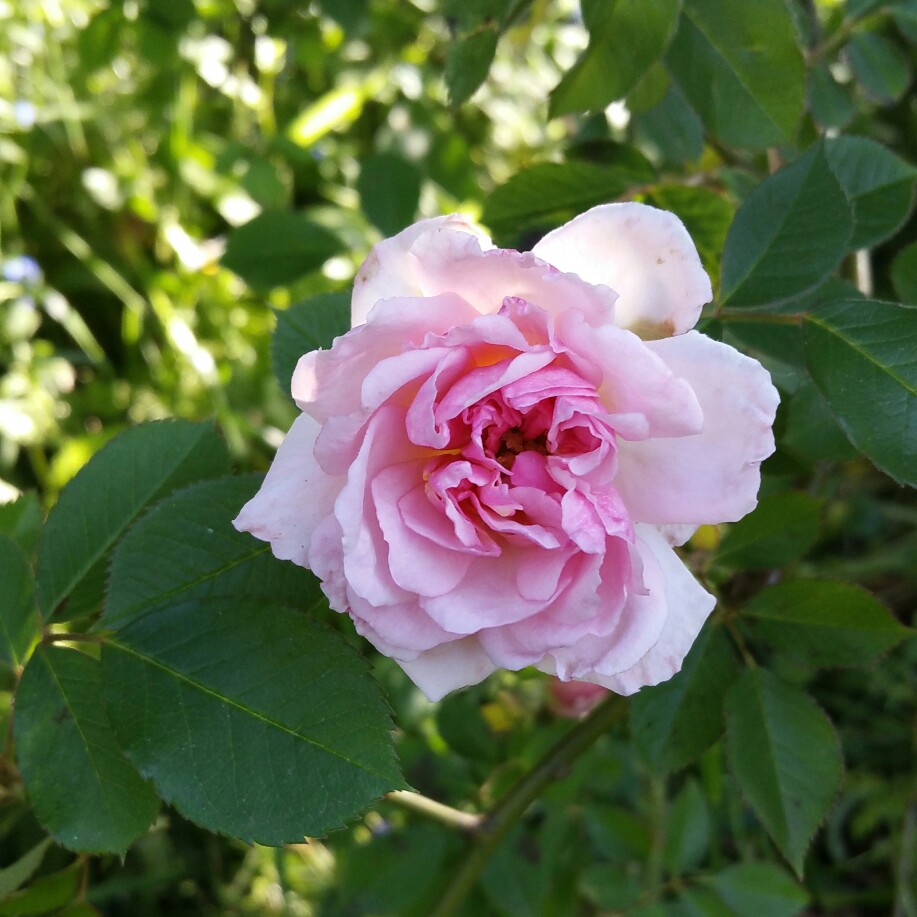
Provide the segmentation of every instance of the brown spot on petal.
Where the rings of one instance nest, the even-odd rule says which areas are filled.
[[[671,337],[675,335],[675,327],[672,319],[668,319],[662,322],[640,321],[634,324],[628,329],[639,336],[643,340],[648,341]]]

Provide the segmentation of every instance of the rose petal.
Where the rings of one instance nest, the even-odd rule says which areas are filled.
[[[484,651],[475,637],[468,637],[462,640],[445,643],[421,654],[412,661],[398,661],[402,668],[430,701],[437,701],[453,690],[481,682],[498,668]]]
[[[563,271],[572,272],[591,284],[604,284],[620,294],[615,309],[615,323],[649,339],[683,333],[695,325],[703,305],[712,299],[712,289],[693,242],[680,220],[673,214],[639,203],[616,203],[595,207],[545,236],[533,249],[533,253]]]
[[[614,482],[635,521],[657,524],[713,524],[740,519],[755,507],[760,480],[760,463],[774,451],[772,427],[779,398],[768,374],[758,362],[721,343],[694,332],[646,344],[677,375],[690,382],[705,416],[703,431],[695,435],[673,439],[653,439],[636,442],[618,441],[619,470]]]

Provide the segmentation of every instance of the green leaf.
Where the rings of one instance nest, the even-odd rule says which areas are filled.
[[[697,248],[705,268],[714,280],[719,274],[719,264],[727,233],[734,214],[734,208],[724,196],[704,188],[679,185],[657,185],[646,196],[647,203],[672,212],[682,220]]]
[[[667,913],[665,917],[736,917],[735,912],[726,906],[713,892],[703,888],[689,888],[680,894]]]
[[[805,68],[789,12],[782,0],[760,0],[732,5],[725,16],[720,0],[685,0],[681,22],[666,58],[670,72],[711,133],[725,143],[739,147],[760,148],[792,141],[803,113]]]
[[[860,587],[840,582],[813,580],[794,580],[768,587],[756,594],[745,606],[744,615],[754,619],[756,632],[778,649],[799,656],[807,663],[819,666],[846,666],[867,664],[909,635],[911,631],[896,620],[881,603]]]
[[[849,244],[852,249],[870,248],[894,234],[904,223],[912,209],[917,170],[877,142],[863,137],[844,136],[828,140],[824,146],[829,166],[853,205],[855,222],[854,234]]]
[[[131,428],[105,445],[65,487],[42,532],[36,574],[39,605],[46,620],[52,616],[59,605],[91,571],[101,569],[110,548],[146,505],[178,488],[201,478],[225,473],[228,469],[228,456],[225,445],[209,423],[191,423],[184,421],[159,421]]]
[[[330,348],[334,338],[344,334],[350,329],[350,295],[345,293],[326,293],[314,296],[277,313],[277,325],[271,341],[271,355],[275,375],[282,390],[289,394],[292,375],[299,358],[312,350]]]
[[[451,106],[458,107],[470,98],[482,84],[487,76],[495,54],[498,38],[497,28],[493,26],[486,26],[450,43],[446,53],[445,79]]]
[[[827,306],[805,317],[804,338],[809,371],[850,440],[882,470],[900,483],[917,486],[917,329],[917,308],[866,300],[858,300]]]
[[[894,43],[878,35],[865,31],[856,31],[845,47],[847,59],[855,77],[867,94],[875,101],[882,105],[888,105],[900,99],[906,91],[911,81],[911,73],[909,61]]]
[[[16,860],[0,870],[0,900],[5,899],[23,885],[33,875],[40,865],[51,842],[51,838],[45,838]]]
[[[711,837],[711,819],[705,796],[696,780],[688,779],[675,799],[667,815],[664,852],[664,859],[667,871],[673,876],[680,876],[697,868],[703,861],[709,848]]]
[[[309,609],[323,599],[317,580],[310,572],[294,564],[274,558],[269,545],[231,526],[243,505],[255,494],[264,477],[255,474],[202,481],[171,495],[145,514],[117,546],[112,560],[108,596],[103,621],[107,627],[118,627],[155,605],[219,596],[251,599]]]
[[[719,738],[723,730],[722,699],[737,674],[738,667],[729,643],[719,628],[707,626],[701,633],[685,660],[682,670],[670,680],[659,685],[644,688],[631,700],[630,711],[631,728],[636,749],[653,772],[663,774],[679,769],[694,760]]]
[[[15,542],[4,535],[0,535],[0,619],[0,660],[12,666],[20,664],[24,659],[33,639],[37,635],[39,621],[34,602],[34,588],[32,574],[27,558]]]
[[[828,65],[824,63],[820,63],[811,68],[808,77],[808,98],[813,119],[822,128],[842,129],[852,120],[856,113],[856,107],[849,87],[838,83],[834,78]]]
[[[702,123],[677,86],[670,85],[662,101],[649,110],[633,116],[632,121],[634,133],[642,148],[649,148],[663,163],[681,164],[698,160],[702,155],[704,147],[704,135]]]
[[[789,403],[787,419],[782,442],[787,449],[810,461],[844,461],[856,457],[857,452],[840,428],[826,401],[814,384],[808,381],[800,385]]]
[[[739,917],[794,917],[805,909],[809,899],[806,891],[782,869],[772,863],[762,862],[751,862],[733,865],[712,876],[709,881],[722,901]]]
[[[14,723],[19,766],[37,818],[61,845],[77,851],[123,853],[133,840],[145,832],[155,818],[159,805],[155,793],[123,756],[104,711],[99,662],[79,651],[52,646],[40,646],[29,660],[17,692]]]
[[[0,917],[43,917],[69,904],[77,896],[85,870],[85,864],[78,860],[65,868],[52,874],[39,877],[26,888],[21,890],[0,903]]]
[[[917,305],[917,242],[913,242],[899,252],[892,263],[891,272],[891,277],[896,293],[903,302],[912,305]]]
[[[266,292],[276,287],[288,285],[320,267],[329,258],[344,249],[343,242],[333,233],[301,214],[284,211],[266,211],[231,233],[221,264],[240,276],[254,291]]]
[[[854,227],[853,211],[842,188],[830,169],[822,145],[818,145],[802,157],[767,178],[752,192],[737,213],[727,236],[722,267],[721,302],[733,306],[766,305],[798,295],[816,286],[834,271],[848,250]]]
[[[840,783],[843,767],[838,737],[829,719],[808,695],[760,668],[746,670],[728,692],[725,703],[727,744],[731,769],[745,797],[777,846],[800,877],[805,853],[815,832],[825,817]]]
[[[721,542],[715,559],[719,565],[734,569],[762,569],[779,568],[805,555],[818,538],[820,528],[822,501],[799,491],[788,491],[763,498],[753,512],[731,526]]]
[[[419,202],[422,176],[418,168],[400,156],[386,153],[368,156],[362,162],[357,187],[364,213],[385,236],[395,235],[411,223],[414,219]]]
[[[103,684],[112,722],[125,752],[145,776],[151,778],[162,797],[201,827],[272,846],[336,829],[385,792],[404,787],[392,747],[390,715],[378,685],[369,677],[367,664],[335,633],[288,608],[250,601],[193,600],[159,608],[131,622],[102,648]]]
[[[595,205],[613,200],[625,194],[632,186],[652,180],[653,174],[649,166],[645,171],[628,166],[624,168],[602,166],[587,162],[571,161],[564,163],[540,163],[519,172],[489,195],[485,202],[482,220],[493,232],[495,236],[504,238],[517,236],[523,229],[534,227],[551,228]]]
[[[0,534],[6,535],[19,545],[26,554],[31,556],[37,546],[42,522],[42,509],[35,491],[23,492],[15,501],[0,505]]]
[[[551,93],[548,113],[553,117],[575,112],[603,109],[610,103],[625,96],[640,80],[655,61],[664,53],[674,35],[682,0],[617,0],[617,2],[597,4],[594,20],[589,27],[590,37],[588,47]]]

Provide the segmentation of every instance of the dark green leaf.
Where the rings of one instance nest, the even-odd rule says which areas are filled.
[[[727,744],[731,769],[745,797],[775,843],[798,874],[802,874],[805,854],[815,832],[823,820],[839,786],[843,770],[839,741],[832,723],[810,697],[798,688],[785,683],[761,668],[747,669],[730,689],[725,702]]]
[[[362,162],[357,187],[364,212],[374,225],[386,236],[395,235],[414,220],[419,201],[422,176],[416,166],[399,156],[385,153],[368,156]]]
[[[564,163],[539,163],[520,172],[486,198],[482,220],[499,237],[511,236],[529,227],[550,228],[595,205],[611,201],[625,194],[630,187],[653,179],[652,170],[640,171],[630,168],[607,167],[585,162],[571,161]]]
[[[674,34],[682,0],[618,0],[614,3],[597,4],[598,11],[589,29],[590,38],[588,47],[551,93],[549,107],[550,117],[576,112],[602,109],[613,101],[623,98],[640,80],[653,63],[663,54]]]
[[[816,286],[833,272],[847,251],[854,227],[853,211],[842,188],[830,170],[823,148],[820,144],[796,161],[765,179],[747,199],[737,213],[727,236],[722,267],[721,302],[736,306],[766,305],[796,296]]]
[[[680,164],[697,160],[702,155],[704,146],[704,135],[702,123],[677,86],[670,85],[662,101],[648,111],[635,115],[632,120],[635,135],[643,148],[648,147],[661,160],[666,163]]]
[[[289,394],[292,375],[299,358],[312,350],[330,348],[334,338],[344,334],[350,329],[350,295],[345,293],[326,293],[314,296],[277,313],[277,325],[271,341],[271,356],[275,375],[282,390]]]
[[[392,748],[390,716],[379,689],[368,673],[366,664],[340,637],[300,613],[272,604],[225,600],[191,601],[158,608],[131,622],[102,648],[103,683],[112,723],[126,753],[144,775],[152,779],[163,798],[201,826],[248,840],[275,845],[321,834],[340,826],[385,792],[404,786]]]
[[[42,532],[36,573],[39,604],[45,619],[49,618],[64,598],[94,569],[100,570],[109,549],[146,505],[178,488],[201,478],[225,473],[228,469],[228,457],[224,443],[210,424],[181,421],[166,421],[145,424],[128,430],[111,441],[96,454],[65,487]]]
[[[881,469],[899,482],[917,486],[917,308],[888,303],[863,300],[827,306],[807,316],[804,325],[806,354],[810,373],[850,440]]]
[[[31,491],[23,493],[15,500],[8,503],[0,504],[0,533],[9,537],[19,545],[27,555],[31,556],[38,542],[42,521],[41,505],[35,492]]]
[[[175,493],[154,507],[129,531],[114,552],[111,567],[108,597],[103,620],[106,626],[118,627],[157,604],[183,602],[189,599],[220,596],[245,598],[309,609],[323,598],[317,581],[311,573],[291,563],[274,559],[269,545],[233,528],[232,521],[261,484],[261,474],[229,477],[201,482]]]
[[[697,868],[705,858],[711,839],[711,821],[709,811],[703,792],[695,780],[690,779],[684,785],[673,802],[668,814],[665,837],[664,858],[667,870],[671,876],[680,876]]]
[[[493,60],[498,40],[498,32],[496,26],[486,26],[451,43],[447,51],[446,59],[445,78],[449,96],[450,105],[456,107],[469,100],[486,78]]]
[[[904,223],[912,207],[917,170],[875,141],[861,137],[844,136],[828,140],[824,146],[829,165],[853,205],[855,222],[854,234],[849,244],[852,249],[870,248],[889,237]]]
[[[344,244],[336,235],[301,214],[283,211],[266,211],[230,234],[222,265],[236,273],[255,291],[265,292],[275,287],[288,285],[320,267],[330,257],[342,250]]]
[[[725,16],[720,0],[685,0],[682,18],[666,59],[670,72],[704,122],[709,132],[728,144],[741,147],[759,148],[792,141],[803,112],[805,69],[790,16],[782,0],[757,0],[753,3],[733,4]]]
[[[809,461],[843,461],[856,457],[857,452],[840,428],[826,401],[814,384],[809,381],[799,387],[789,403],[787,420],[782,443],[790,450]]]
[[[808,99],[813,118],[820,127],[842,129],[851,121],[856,113],[856,107],[849,87],[839,84],[834,78],[827,64],[821,63],[810,69],[808,77]]]
[[[870,97],[880,104],[890,104],[902,97],[910,84],[911,72],[909,61],[894,43],[878,35],[865,31],[856,31],[846,46],[847,59],[856,79]]]
[[[14,723],[19,766],[37,817],[60,844],[76,851],[123,853],[134,839],[143,833],[155,818],[159,805],[155,794],[122,754],[104,711],[98,661],[78,651],[52,646],[40,646],[30,659],[17,692]]]
[[[37,635],[39,620],[35,607],[33,578],[28,560],[16,543],[4,535],[0,535],[0,603],[0,660],[12,666],[20,664],[24,659],[33,639]]]
[[[632,700],[630,709],[631,729],[637,750],[654,773],[664,774],[684,766],[694,760],[719,738],[723,730],[722,701],[727,689],[737,675],[738,667],[729,643],[719,629],[708,626],[701,633],[684,662],[682,670],[670,680],[659,685],[642,689]]]
[[[51,842],[51,838],[45,838],[16,860],[0,870],[0,900],[4,899],[21,887],[33,875],[40,865]]]
[[[736,917],[736,913],[726,906],[713,892],[703,888],[690,888],[680,894],[665,917]]]
[[[896,293],[905,304],[917,305],[917,242],[913,242],[905,248],[900,251],[893,261],[891,271],[892,282]]]
[[[756,594],[745,607],[744,613],[755,620],[757,633],[777,648],[801,657],[806,663],[822,666],[844,666],[866,664],[901,641],[911,632],[896,620],[885,607],[863,589],[846,583],[815,580],[795,580],[769,587]]]
[[[716,563],[734,569],[757,569],[778,568],[800,558],[812,547],[819,535],[822,501],[801,492],[789,491],[764,497],[753,512],[732,525],[721,542],[716,557]]]
[[[772,863],[763,862],[735,864],[712,876],[710,882],[721,900],[730,907],[737,917],[794,917],[805,909],[808,899],[806,891],[782,869]]]
[[[77,895],[86,865],[78,860],[60,871],[39,877],[28,886],[0,903],[0,917],[43,917],[69,904]]]

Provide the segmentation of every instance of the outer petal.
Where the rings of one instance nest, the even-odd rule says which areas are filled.
[[[612,675],[597,674],[583,679],[608,688],[620,694],[629,695],[643,687],[657,684],[670,678],[678,672],[704,622],[715,606],[715,599],[702,588],[658,531],[649,526],[638,526],[638,536],[647,550],[651,551],[662,572],[668,611],[666,623],[658,642],[634,665],[626,670]]]
[[[711,283],[702,266],[694,244],[680,220],[671,213],[637,203],[617,203],[595,207],[550,233],[533,248],[533,253],[561,270],[575,273],[589,283],[609,286],[620,294],[615,309],[615,323],[648,339],[664,337],[690,330],[697,321],[702,306],[712,299]]]
[[[412,662],[399,661],[399,664],[430,701],[438,701],[448,693],[459,688],[479,683],[496,670],[496,666],[482,649],[474,636],[443,644],[419,655]]]
[[[351,311],[352,328],[364,323],[375,303],[385,298],[430,295],[423,281],[422,265],[413,251],[415,244],[426,237],[441,234],[477,239],[477,250],[492,248],[492,243],[488,236],[467,217],[459,214],[418,221],[392,238],[383,241],[374,246],[360,268],[354,282]]]
[[[779,398],[767,372],[758,362],[721,343],[693,331],[677,337],[646,343],[676,374],[690,382],[704,414],[703,432],[690,436],[634,442],[618,440],[619,471],[614,481],[634,521],[661,525],[677,523],[694,525],[738,520],[755,508],[760,480],[760,463],[774,451],[772,427]]]
[[[247,531],[262,540],[270,543],[274,555],[280,559],[290,560],[302,566],[309,566],[308,555],[313,533],[321,521],[331,513],[334,501],[347,478],[328,476],[318,465],[313,454],[315,440],[322,427],[308,415],[301,415],[294,423],[280,447],[259,491],[242,509],[233,524],[240,531]]]

